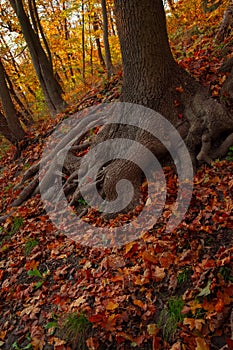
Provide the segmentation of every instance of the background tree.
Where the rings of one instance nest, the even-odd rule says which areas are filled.
[[[64,108],[66,104],[62,97],[63,92],[54,74],[52,64],[51,66],[51,61],[47,56],[41,44],[38,36],[32,27],[29,18],[26,13],[24,9],[22,1],[9,0],[16,14],[23,32],[25,40],[27,43],[32,59],[33,64],[38,78],[45,97],[45,99],[51,114],[54,115],[60,111]]]
[[[25,138],[26,134],[21,125],[18,119],[16,111],[9,92],[5,75],[5,71],[1,59],[0,60],[0,79],[1,83],[0,88],[0,96],[3,112],[4,110],[4,116],[1,112],[0,119],[0,132],[12,143],[16,146],[19,144],[17,143],[21,141]]]
[[[223,18],[216,35],[215,40],[218,43],[222,42],[227,35],[229,28],[233,28],[233,1],[230,1],[224,13]]]
[[[99,21],[96,13],[94,13],[93,24],[94,33],[95,37],[96,45],[97,47],[99,60],[102,67],[105,68],[105,63],[102,52],[100,39],[99,28]]]
[[[103,33],[104,39],[105,57],[107,73],[107,77],[110,78],[113,73],[113,67],[110,49],[108,33],[108,18],[107,11],[106,0],[101,0],[102,11],[103,21]]]

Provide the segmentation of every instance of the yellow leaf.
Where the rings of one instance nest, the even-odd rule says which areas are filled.
[[[157,334],[159,330],[156,325],[157,324],[151,324],[147,325],[147,331],[149,334],[154,336],[157,335]]]
[[[84,296],[82,296],[77,299],[72,303],[72,307],[78,307],[85,302],[86,302],[86,297]]]
[[[205,341],[203,338],[196,338],[196,342],[197,346],[196,346],[195,350],[210,350],[209,346]]]
[[[197,314],[196,313],[196,310],[202,308],[202,305],[198,302],[200,301],[194,300],[190,302],[190,309],[193,315]]]
[[[172,346],[170,350],[181,350],[181,344],[179,341],[174,344]]]
[[[133,242],[130,242],[125,245],[125,253],[128,254],[135,245],[137,249],[138,245],[138,242],[137,244],[134,240]]]

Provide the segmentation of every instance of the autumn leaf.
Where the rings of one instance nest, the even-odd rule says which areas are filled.
[[[38,350],[42,350],[44,348],[45,342],[44,337],[36,338],[35,336],[33,339],[32,337],[31,344],[33,347],[33,349]]]
[[[147,330],[148,334],[152,335],[154,336],[158,334],[159,330],[159,329],[156,324],[148,324],[147,326]]]
[[[143,309],[144,308],[144,304],[141,300],[135,299],[133,301],[134,305],[138,306]]]
[[[146,262],[150,262],[151,264],[155,264],[156,266],[157,262],[157,258],[150,253],[146,251],[144,253],[143,251],[142,257]]]
[[[156,266],[155,269],[152,274],[156,281],[160,281],[164,279],[166,275],[165,273],[165,269],[163,268],[158,267],[160,266]]]
[[[112,302],[114,301],[108,300],[110,301],[106,301],[103,303],[105,306],[106,310],[111,311],[116,310],[114,309],[118,308],[119,304],[117,303]]]
[[[210,281],[212,280],[209,280],[205,288],[204,287],[198,295],[199,296],[209,296],[207,295],[211,294],[211,292],[210,287],[212,282]]]
[[[203,338],[196,338],[196,342],[197,346],[196,346],[195,350],[210,350],[210,348],[208,344],[207,344]]]

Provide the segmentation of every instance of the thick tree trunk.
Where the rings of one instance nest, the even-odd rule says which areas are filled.
[[[189,86],[189,92],[195,91],[197,85],[188,75],[185,71],[180,68],[174,60],[168,41],[165,14],[162,1],[158,0],[153,1],[143,0],[127,1],[115,0],[115,9],[117,24],[121,47],[124,72],[123,95],[123,101],[140,104],[153,109],[163,114],[171,120],[174,119],[174,112],[178,118],[179,109],[175,109],[174,104],[174,100],[180,100],[180,94],[176,92],[175,88],[181,85],[185,85]]]
[[[54,75],[50,60],[48,59],[44,50],[40,42],[39,38],[34,31],[32,27],[29,19],[25,11],[21,0],[20,1],[10,0],[10,2],[18,18],[23,34],[28,46],[32,59],[33,64],[43,92],[45,97],[45,99],[51,114],[54,115],[60,111],[65,108],[66,104],[62,97],[62,90]]]
[[[139,104],[153,109],[161,114],[176,127],[180,124],[180,117],[186,125],[181,134],[187,145],[194,167],[196,163],[196,156],[199,161],[212,162],[209,153],[212,141],[216,140],[224,131],[228,133],[233,130],[233,119],[216,101],[212,100],[206,91],[175,62],[170,49],[166,27],[166,20],[162,0],[119,0],[115,0],[115,10],[122,55],[124,75],[122,101]],[[122,179],[128,179],[136,187],[140,184],[142,173],[139,169],[135,169],[133,164],[122,160],[116,160],[106,167],[106,175],[103,185],[104,193],[107,199],[112,200],[116,197],[116,185]],[[112,137],[123,137],[128,132],[128,137],[134,139],[145,146],[158,157],[164,156],[166,150],[158,144],[156,140],[145,132],[136,132],[134,136],[129,136],[131,132],[129,127],[107,126],[97,137],[97,142],[101,142],[108,134]],[[132,152],[137,154],[138,150],[134,148]],[[215,110],[215,116],[212,115]]]

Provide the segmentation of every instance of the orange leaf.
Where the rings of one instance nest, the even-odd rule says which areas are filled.
[[[157,258],[148,252],[145,251],[144,253],[143,251],[142,258],[146,261],[156,265],[158,260],[157,259]]]
[[[133,252],[138,249],[138,242],[137,244],[134,240],[133,242],[127,243],[125,246],[125,254],[128,254],[130,251],[132,254],[131,250],[133,250]]]
[[[178,86],[180,87],[176,87],[176,91],[182,93],[184,91],[182,86]]]
[[[1,280],[3,276],[4,270],[0,270],[0,280]]]
[[[33,270],[37,268],[39,264],[39,261],[31,260],[33,261],[27,261],[25,265],[25,267],[27,271],[29,270]]]
[[[112,311],[116,309],[119,305],[118,303],[114,303],[113,301],[109,301],[106,306],[105,305],[106,310]]]
[[[143,309],[144,305],[144,303],[140,300],[136,299],[133,301],[134,305],[138,306]]]
[[[221,312],[224,308],[224,301],[221,299],[220,298],[215,306],[215,310],[218,312]]]

